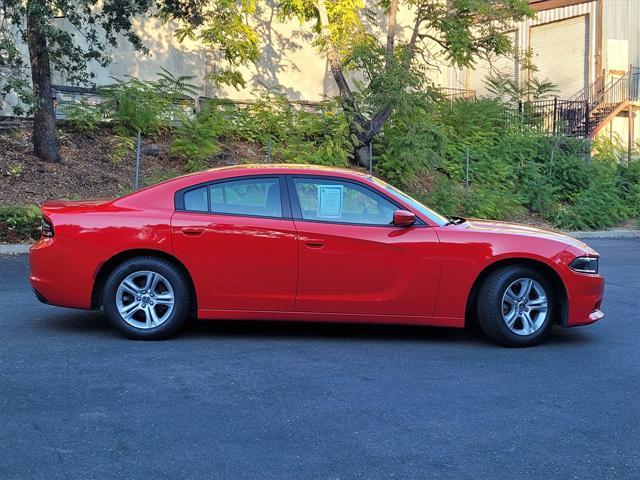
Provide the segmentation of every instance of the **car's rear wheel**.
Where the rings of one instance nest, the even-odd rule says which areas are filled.
[[[492,272],[484,281],[480,289],[478,299],[478,319],[481,327],[488,338],[504,346],[518,347],[531,346],[539,343],[546,337],[554,322],[555,301],[551,284],[547,278],[538,271],[529,267],[520,265],[512,265]]]
[[[185,275],[169,261],[154,257],[138,257],[127,260],[115,268],[108,277],[104,285],[102,303],[110,323],[125,336],[136,339],[157,339],[166,338],[182,326],[190,311],[191,297],[189,285]]]

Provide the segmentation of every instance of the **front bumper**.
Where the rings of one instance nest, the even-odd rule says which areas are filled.
[[[581,274],[572,272],[570,278],[564,280],[567,288],[568,308],[565,326],[570,327],[585,325],[593,323],[603,318],[605,314],[600,310],[603,298],[605,286],[605,282],[604,278],[598,275]]]

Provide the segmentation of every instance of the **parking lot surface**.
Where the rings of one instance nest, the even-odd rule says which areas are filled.
[[[28,264],[26,255],[0,258],[0,479],[104,478],[347,479],[357,478],[442,479],[640,479],[640,239],[590,240],[590,244],[602,253],[601,270],[607,281],[603,310],[608,315],[595,325],[573,329],[555,329],[547,344],[525,350],[496,347],[479,335],[460,330],[390,326],[241,322],[191,322],[175,339],[159,342],[139,342],[123,339],[111,329],[102,313],[67,310],[43,305],[34,298],[27,283]]]

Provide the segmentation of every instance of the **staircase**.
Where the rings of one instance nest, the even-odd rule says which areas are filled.
[[[620,112],[628,108],[631,102],[640,100],[640,68],[633,67],[621,77],[612,79],[605,83],[604,77],[600,77],[568,100],[560,99],[525,102],[524,114],[537,116],[541,120],[540,127],[548,133],[565,135],[584,138],[593,138],[614,117]]]
[[[628,107],[630,102],[638,100],[638,89],[640,78],[640,68],[632,68],[621,77],[612,79],[606,85],[603,78],[599,78],[593,83],[578,94],[577,100],[585,102],[586,114],[576,132],[588,137],[593,138],[603,126],[607,124],[614,116]]]

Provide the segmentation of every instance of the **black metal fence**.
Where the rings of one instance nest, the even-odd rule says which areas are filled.
[[[518,102],[517,107],[508,107],[507,118],[517,119],[521,123],[549,134],[560,134],[579,137],[588,137],[595,131],[600,124],[622,104],[628,101],[640,101],[640,68],[632,67],[625,75],[612,79],[606,83],[602,77],[593,82],[580,92],[570,99],[566,100],[558,98],[544,100],[524,101]]]

